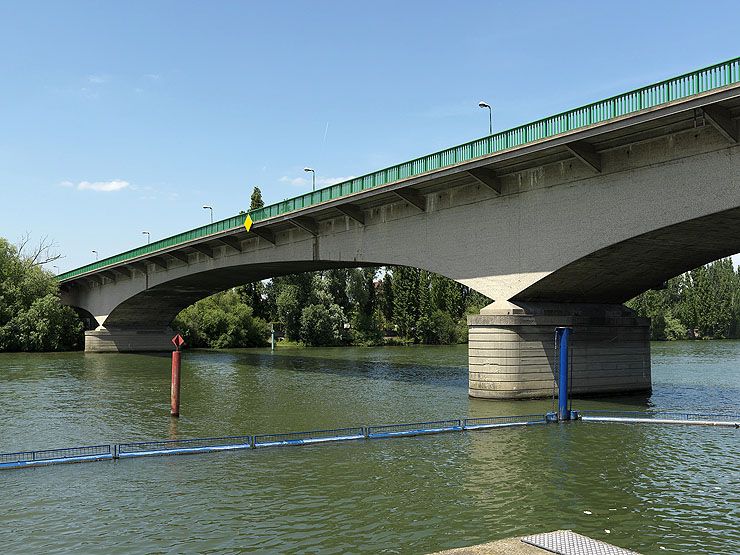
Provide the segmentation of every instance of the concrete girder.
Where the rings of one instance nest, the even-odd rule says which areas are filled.
[[[81,278],[88,286],[88,288],[90,284],[101,285],[103,284],[103,280],[101,275],[99,274],[91,274],[93,275],[88,275]]]
[[[737,143],[740,139],[740,135],[737,122],[733,119],[729,110],[719,105],[708,105],[703,108],[705,117],[726,139],[732,143]]]
[[[100,275],[109,279],[112,281],[116,281],[117,276],[116,275],[113,271],[109,270],[103,270],[99,272],[99,276]]]
[[[258,228],[253,226],[250,231],[259,237],[272,244],[272,245],[276,245],[276,239],[274,233],[265,227],[260,227]]]
[[[189,255],[181,251],[170,251],[165,254],[177,260],[186,264],[189,264]]]
[[[112,272],[116,273],[117,274],[130,279],[132,276],[132,271],[124,266],[119,266],[111,268]]]
[[[163,257],[157,256],[152,256],[147,258],[147,261],[151,262],[153,264],[163,270],[167,270],[168,268],[167,261]]]
[[[403,200],[411,204],[423,212],[426,212],[426,198],[422,195],[415,191],[409,188],[405,188],[401,189],[397,189],[393,190],[394,194]]]
[[[584,141],[575,141],[564,145],[573,155],[598,173],[601,173],[601,158],[599,154],[592,145]]]
[[[299,217],[291,218],[288,220],[292,225],[309,233],[314,236],[317,236],[319,232],[319,228],[318,223],[315,219],[308,217],[302,216],[304,217]]]
[[[469,175],[479,183],[489,188],[499,194],[501,194],[502,190],[501,182],[494,170],[484,167],[474,168],[467,170],[468,175]]]
[[[126,266],[133,269],[137,270],[143,274],[147,274],[148,272],[148,266],[145,262],[141,261],[137,261],[133,262],[130,262],[126,263]]]
[[[335,206],[338,211],[362,225],[366,224],[365,223],[365,219],[363,211],[357,206],[349,203],[345,204]]]
[[[205,244],[191,244],[190,247],[209,258],[213,259],[214,255],[213,250]]]
[[[239,253],[243,252],[242,251],[241,242],[234,237],[226,236],[224,237],[217,237],[217,241],[229,247]]]

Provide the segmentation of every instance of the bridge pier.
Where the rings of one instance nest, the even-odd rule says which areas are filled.
[[[175,335],[171,329],[147,330],[113,329],[99,328],[95,330],[85,332],[85,352],[143,352],[172,351],[171,338]]]
[[[649,319],[636,317],[631,310],[621,305],[588,305],[541,303],[523,303],[504,309],[483,308],[480,315],[468,316],[469,336],[469,397],[495,399],[544,398],[553,396],[557,368],[554,331],[557,326],[568,326],[573,328],[571,339],[572,361],[572,391],[574,395],[590,395],[647,392],[651,391],[651,371],[649,329]]]

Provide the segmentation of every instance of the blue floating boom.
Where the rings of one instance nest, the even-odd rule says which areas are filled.
[[[50,465],[55,464],[89,462],[103,460],[110,460],[114,458],[110,445],[97,445],[93,446],[87,446],[57,449],[17,452],[0,454],[0,469],[18,468]]]
[[[345,428],[286,433],[257,435],[254,439],[254,447],[286,446],[311,444],[342,441],[358,440],[366,437],[364,427]]]
[[[464,430],[460,419],[455,420],[446,420],[388,425],[372,426],[367,428],[367,437],[372,439],[411,436],[449,432]]]

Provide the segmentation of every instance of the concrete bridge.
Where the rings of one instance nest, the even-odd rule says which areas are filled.
[[[573,325],[573,381],[575,393],[641,392],[651,388],[648,321],[636,317],[621,303],[648,289],[660,287],[667,279],[712,260],[740,252],[740,156],[738,120],[740,113],[740,58],[484,138],[251,212],[254,225],[248,233],[242,214],[117,255],[60,275],[62,299],[98,327],[86,333],[86,351],[168,350],[171,323],[179,311],[201,298],[234,286],[279,275],[332,268],[371,265],[405,265],[437,272],[489,296],[494,302],[469,319],[469,394],[474,397],[503,398],[550,396],[553,388],[553,327]]]

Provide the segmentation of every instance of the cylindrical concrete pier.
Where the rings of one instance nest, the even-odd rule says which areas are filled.
[[[174,332],[170,329],[148,330],[129,330],[97,328],[99,329],[85,332],[85,352],[157,352],[170,351],[172,347],[171,339]]]
[[[555,327],[566,326],[573,328],[570,344],[572,353],[572,394],[577,395],[649,392],[651,388],[651,372],[649,330],[649,319],[636,317],[630,309],[619,305],[530,305],[522,310],[496,314],[491,310],[486,314],[468,316],[469,336],[469,393],[470,397],[496,399],[539,398],[551,397],[556,392]]]

